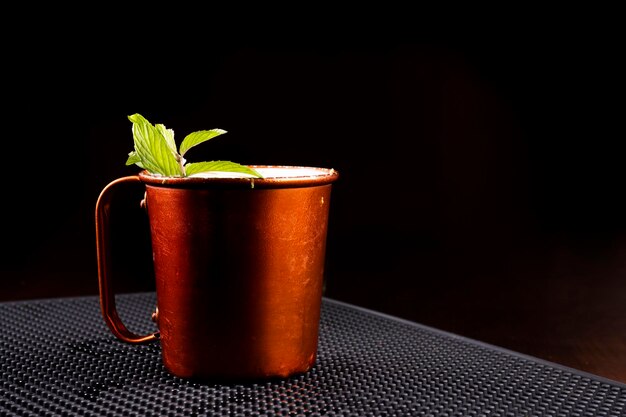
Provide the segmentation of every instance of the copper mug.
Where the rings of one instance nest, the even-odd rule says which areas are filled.
[[[234,178],[225,176],[174,178],[154,176],[145,171],[112,181],[102,191],[96,204],[96,235],[100,304],[105,322],[116,337],[127,343],[143,343],[160,340],[163,364],[170,373],[181,378],[242,380],[247,379],[284,378],[309,371],[316,362],[331,187],[338,177],[337,171],[325,168],[284,166],[254,166],[265,178]],[[138,183],[145,185],[144,198],[141,202],[148,214],[156,285],[157,306],[153,316],[159,331],[146,335],[133,334],[123,323],[117,313],[109,273],[109,212],[112,202],[112,190],[129,183]]]

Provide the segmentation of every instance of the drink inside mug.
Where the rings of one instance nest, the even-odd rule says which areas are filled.
[[[283,178],[306,177],[311,177],[328,175],[335,171],[331,169],[300,166],[250,166],[266,178]],[[195,174],[188,176],[191,178],[253,178],[253,176],[249,174],[237,172],[208,171]]]

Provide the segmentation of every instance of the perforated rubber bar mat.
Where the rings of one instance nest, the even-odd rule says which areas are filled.
[[[410,322],[324,298],[317,364],[309,373],[288,379],[242,384],[197,383],[179,379],[169,374],[161,365],[159,341],[146,345],[129,345],[115,339],[102,320],[97,297],[81,297],[0,303],[0,415],[9,416],[377,416],[626,416],[626,385]],[[154,293],[121,294],[117,298],[119,314],[131,330],[147,333],[156,330],[149,317],[156,303]]]

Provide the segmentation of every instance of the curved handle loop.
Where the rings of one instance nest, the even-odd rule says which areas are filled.
[[[96,206],[95,220],[96,224],[96,238],[98,271],[100,304],[104,320],[114,335],[121,340],[126,342],[135,344],[148,342],[159,338],[159,332],[141,336],[134,333],[127,329],[119,317],[116,309],[115,300],[115,296],[109,284],[109,279],[108,272],[110,264],[110,256],[107,249],[109,237],[109,215],[112,198],[112,190],[119,185],[124,184],[141,182],[139,176],[128,176],[119,178],[111,182],[103,189],[97,201]]]

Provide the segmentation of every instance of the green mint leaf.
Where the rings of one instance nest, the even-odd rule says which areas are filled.
[[[136,154],[142,166],[153,174],[160,174],[166,176],[183,176],[181,168],[175,155],[172,151],[165,136],[161,133],[163,129],[156,128],[142,116],[138,113],[127,117],[133,124],[132,129]]]
[[[154,126],[158,129],[165,139],[173,154],[177,154],[176,144],[174,138],[174,133],[173,129],[168,129],[162,124],[157,124]]]
[[[263,176],[257,171],[247,166],[228,161],[211,161],[207,162],[191,163],[185,165],[186,174],[191,175],[203,172],[213,171],[228,172],[237,172],[251,175],[258,178],[263,178]]]
[[[184,138],[179,151],[181,156],[185,155],[186,152],[191,148],[197,145],[222,134],[227,133],[227,131],[220,129],[212,129],[210,130],[206,130],[194,132],[189,134]]]
[[[187,164],[183,156],[188,150],[197,145],[227,132],[221,129],[213,129],[194,132],[186,136],[180,146],[180,154],[176,149],[176,144],[174,138],[174,130],[166,128],[162,123],[154,126],[140,114],[133,114],[127,118],[133,123],[132,130],[135,149],[128,154],[126,165],[134,164],[152,173],[170,177],[184,177],[202,172],[213,171],[244,173],[257,178],[264,178],[259,172],[250,167],[229,161],[213,161]]]
[[[126,163],[127,167],[129,165],[135,164],[139,165],[141,164],[141,160],[135,151],[131,151],[128,155],[129,155],[127,160]]]

